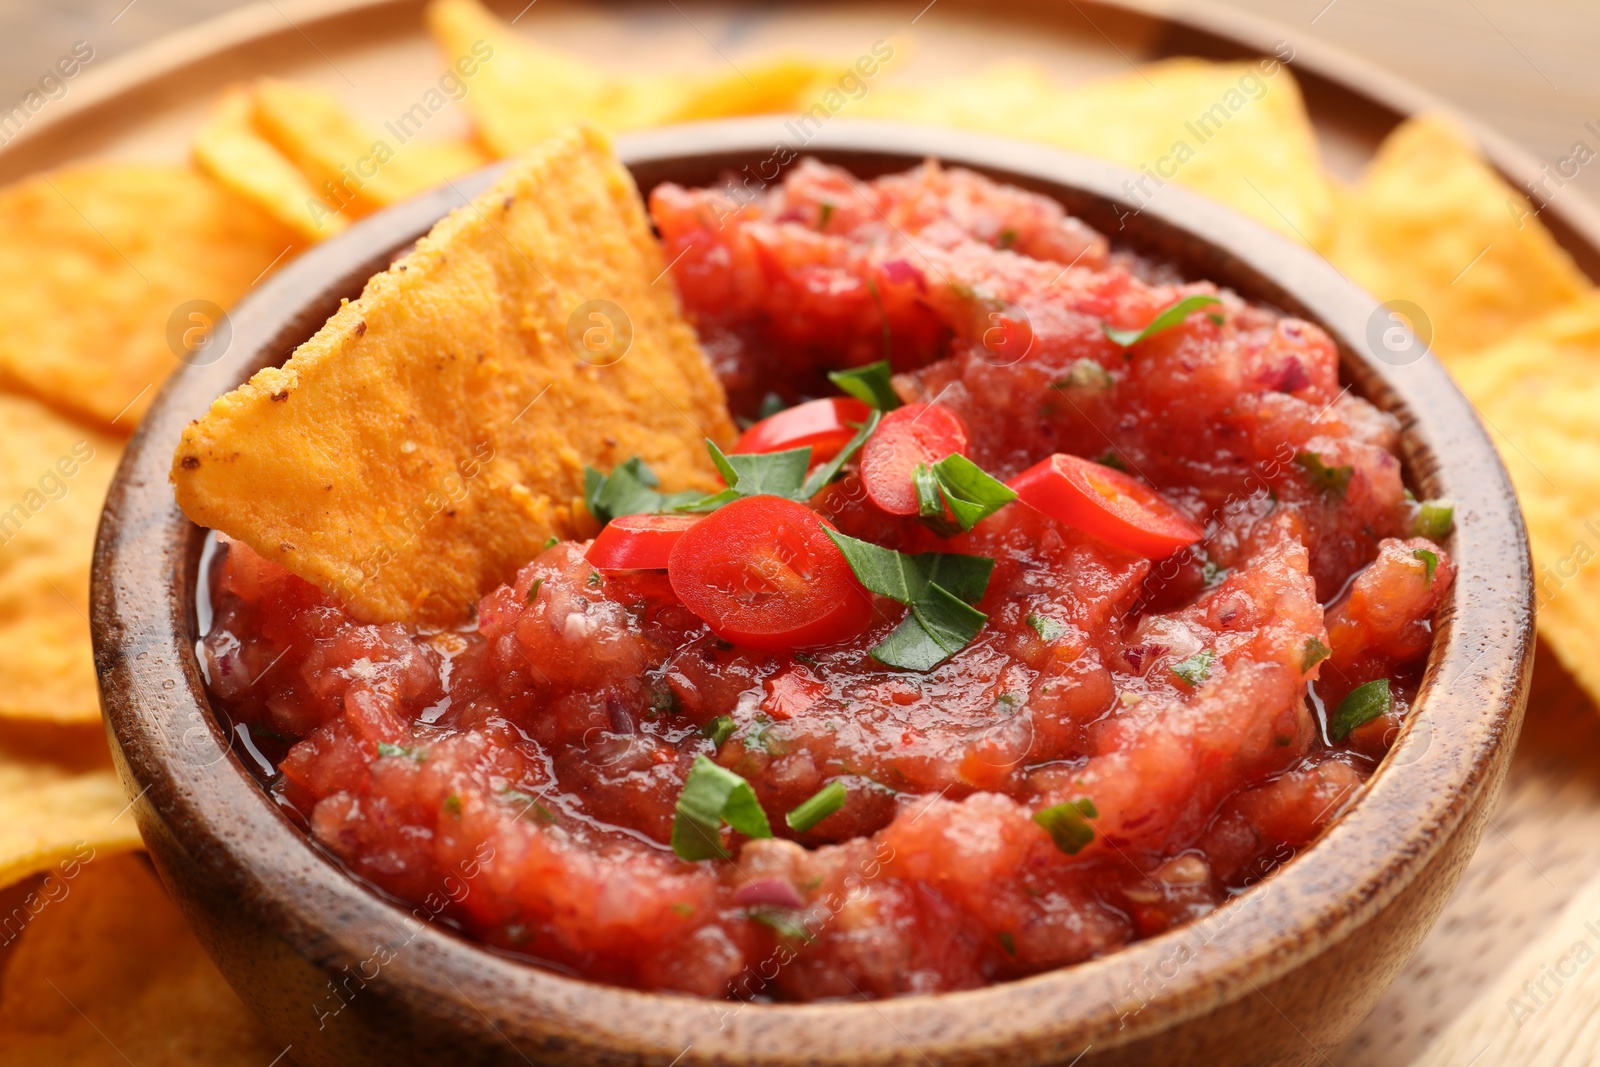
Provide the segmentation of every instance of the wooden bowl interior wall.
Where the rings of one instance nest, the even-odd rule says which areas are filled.
[[[275,806],[239,759],[207,699],[196,655],[195,581],[204,534],[177,512],[166,477],[181,428],[260,367],[280,363],[346,299],[442,216],[491,183],[497,167],[374,217],[307,253],[259,288],[234,311],[232,348],[211,365],[187,367],[170,382],[131,444],[109,499],[97,546],[92,597],[97,659],[112,748],[157,868],[229,979],[305,1064],[456,1062],[866,1064],[1274,1062],[1307,1058],[1348,1034],[1423,937],[1476,844],[1520,725],[1532,655],[1532,581],[1524,531],[1505,472],[1466,404],[1431,357],[1403,367],[1383,366],[1368,354],[1364,328],[1376,304],[1307,250],[1177,188],[1140,210],[1123,193],[1124,172],[1096,161],[982,135],[838,120],[801,149],[867,178],[908,168],[930,155],[1051,196],[1113,240],[1325,327],[1340,345],[1343,375],[1356,391],[1401,418],[1403,462],[1419,494],[1453,496],[1461,527],[1450,546],[1460,567],[1412,719],[1359,802],[1312,848],[1204,920],[1073,967],[974,991],[863,1004],[727,1005],[600,986],[511,960],[413,917],[335,868]],[[644,192],[663,180],[702,186],[768,159],[789,137],[779,122],[759,118],[655,131],[619,138],[618,149]]]

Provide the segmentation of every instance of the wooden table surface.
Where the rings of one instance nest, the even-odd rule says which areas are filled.
[[[1497,979],[1538,979],[1539,964],[1523,951],[1555,927],[1558,915],[1600,871],[1600,719],[1549,655],[1541,651],[1529,716],[1505,794],[1459,888],[1421,950],[1346,1046],[1321,1050],[1322,1062],[1354,1067],[1409,1063]],[[1550,163],[1566,155],[1589,121],[1600,123],[1600,4],[1595,0],[1231,0],[1233,6],[1280,22],[1288,35],[1335,44],[1400,74],[1486,122]],[[88,40],[101,61],[233,6],[230,0],[54,0],[0,0],[0,109],[7,108],[75,41]],[[1502,1061],[1462,1043],[1463,1051],[1435,1049],[1440,1066],[1485,1067]],[[1600,168],[1587,168],[1558,195],[1600,196]],[[1600,1052],[1579,1048],[1539,1063],[1600,1063]],[[1493,995],[1473,1013],[1506,1012]]]

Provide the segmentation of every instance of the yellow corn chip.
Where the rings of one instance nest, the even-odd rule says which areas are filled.
[[[759,63],[741,62],[740,71],[708,76],[687,73],[635,76],[610,73],[525,39],[475,0],[434,0],[426,10],[430,29],[449,63],[490,50],[493,57],[479,68],[466,101],[484,144],[500,156],[514,155],[575,124],[588,122],[616,132],[680,121],[796,109],[816,82],[838,72],[814,61],[790,57]]]
[[[673,488],[715,486],[702,437],[728,442],[734,436],[723,394],[681,312],[632,179],[597,132],[573,131],[533,152],[479,198],[439,223],[412,253],[372,280],[283,366],[261,372],[186,430],[172,467],[179,503],[196,523],[223,531],[331,591],[368,619],[438,621],[460,619],[476,597],[510,578],[552,535],[581,536],[586,526],[580,503],[586,463],[606,471],[637,453]]]
[[[489,160],[473,146],[458,142],[416,140],[414,135],[404,138],[394,130],[375,130],[352,116],[334,94],[312,86],[268,79],[256,85],[253,94],[255,123],[265,137],[297,166],[324,201],[357,217],[410,197],[484,165]]]
[[[1331,214],[1330,186],[1321,169],[1313,131],[1296,82],[1285,66],[1271,58],[1249,63],[1216,63],[1183,57],[1151,65],[1127,74],[1066,90],[1055,89],[1041,70],[1019,61],[927,87],[877,88],[852,109],[851,114],[962,126],[1041,141],[1109,160],[1139,172],[1126,191],[1139,203],[1151,202],[1168,182],[1186,186],[1308,244],[1320,240]]]
[[[183,346],[189,337],[215,326],[220,314],[276,262],[284,261],[299,239],[292,231],[197,170],[157,165],[102,164],[42,175],[0,190],[0,362],[0,377],[61,407],[127,433],[137,421],[163,379],[186,358],[214,358]]]
[[[0,986],[0,1062],[58,1067],[146,1067],[212,1067],[223,1064],[268,1065],[286,1063],[284,1046],[273,1041],[215,968],[141,856],[101,857],[81,865],[74,877],[62,882],[63,895],[43,906],[25,927]]]
[[[0,726],[0,888],[42,872],[58,878],[72,873],[74,864],[141,847],[141,841],[121,785],[111,767],[99,727],[67,727],[6,723]],[[16,916],[0,915],[0,937],[8,941],[17,934]]]
[[[1434,350],[1446,358],[1494,343],[1534,317],[1568,303],[1589,287],[1587,280],[1532,213],[1529,203],[1481,161],[1466,135],[1442,117],[1424,117],[1404,123],[1385,142],[1360,184],[1340,201],[1336,222],[1329,230],[1323,251],[1344,273],[1382,299],[1415,302],[1430,319]]]
[[[1463,390],[1478,408],[1516,486],[1531,540],[1537,578],[1538,622],[1541,635],[1589,694],[1600,702],[1600,665],[1593,654],[1600,635],[1600,440],[1596,432],[1596,412],[1600,410],[1600,296],[1589,295],[1520,329],[1491,348],[1458,358],[1451,367]]]
[[[316,241],[343,231],[350,220],[319,195],[305,175],[257,131],[253,122],[253,102],[248,90],[236,86],[225,91],[212,106],[212,111],[191,144],[196,163],[220,183],[252,202],[309,241]]]
[[[122,441],[61,417],[30,398],[0,393],[0,534],[0,648],[0,717],[85,722],[99,721],[99,707],[87,616],[90,557],[102,504],[122,451]]]

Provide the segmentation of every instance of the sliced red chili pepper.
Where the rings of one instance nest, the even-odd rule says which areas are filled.
[[[585,553],[585,558],[593,565],[602,570],[666,569],[671,550],[684,533],[702,521],[702,516],[641,514],[618,517],[606,525]]]
[[[916,515],[920,509],[913,475],[918,465],[930,465],[953,453],[965,453],[968,446],[967,428],[961,418],[950,409],[937,403],[917,403],[904,406],[886,415],[861,449],[860,476],[868,499],[885,512],[897,515]]]
[[[745,431],[731,451],[735,453],[768,453],[809,446],[812,450],[812,463],[822,462],[836,455],[870,416],[872,408],[864,402],[854,398],[834,397],[805,402],[761,420]]]
[[[871,596],[860,586],[843,554],[823,531],[832,526],[805,505],[781,497],[757,496],[738,499],[716,510],[678,540],[667,566],[672,589],[687,608],[706,622],[717,635],[729,641],[761,649],[782,650],[834,643],[855,636],[871,619]]]
[[[1111,544],[1150,559],[1163,559],[1200,539],[1202,533],[1154,489],[1130,475],[1080,457],[1057,453],[1016,476],[1008,483],[1023,502],[1052,517]]]

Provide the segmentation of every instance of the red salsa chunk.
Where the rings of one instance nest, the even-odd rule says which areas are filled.
[[[748,431],[721,465],[729,488],[710,499],[635,493],[663,515],[613,516],[596,542],[555,542],[479,603],[472,625],[443,631],[362,623],[314,586],[226,540],[210,573],[214,619],[202,646],[208,681],[278,800],[353,874],[498,948],[597,981],[717,997],[806,1001],[967,989],[1085,960],[1202,915],[1307,846],[1353,801],[1405,724],[1432,639],[1431,619],[1453,581],[1447,503],[1415,501],[1402,483],[1397,421],[1339,385],[1336,347],[1322,330],[1117,249],[1048,199],[936,164],[870,182],[803,160],[782,185],[741,203],[714,189],[657,188],[650,206],[685,305]]]

